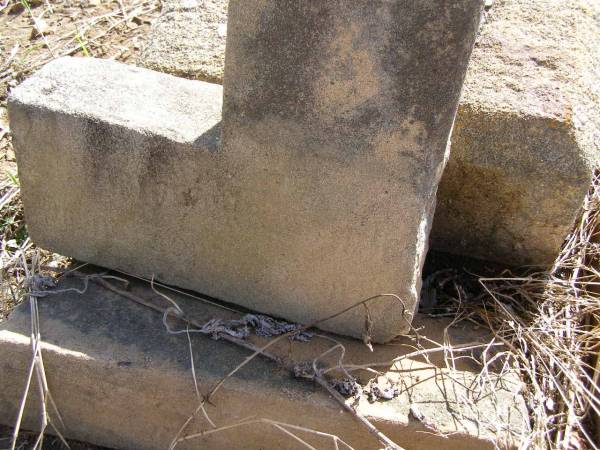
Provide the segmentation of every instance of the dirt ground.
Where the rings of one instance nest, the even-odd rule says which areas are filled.
[[[117,1],[95,0],[8,0],[0,0],[0,76],[0,157],[2,170],[15,170],[14,154],[10,145],[10,135],[8,128],[6,109],[7,92],[30,74],[50,60],[62,56],[89,56],[114,59],[125,62],[135,62],[151,22],[160,13],[160,0],[121,0]]]
[[[12,308],[23,299],[24,265],[29,263],[34,255],[40,259],[42,264],[54,269],[67,263],[66,258],[36,248],[28,237],[19,190],[16,161],[11,142],[6,103],[9,91],[50,60],[63,56],[93,57],[113,59],[124,62],[135,64],[153,19],[160,13],[161,0],[0,0],[0,246],[0,322],[6,317]],[[0,449],[10,448],[12,430],[0,426]],[[17,448],[24,449],[31,448],[36,438],[34,434],[22,433]],[[57,438],[49,437],[44,442],[43,449],[58,449],[64,446]],[[89,444],[70,443],[71,448],[82,450],[99,449]]]
[[[37,434],[25,432],[20,434],[16,449],[26,450],[32,448],[37,438]],[[67,447],[56,437],[52,436],[46,436],[43,445],[43,450],[61,450]],[[10,444],[12,429],[6,427],[0,426],[0,449],[10,448]],[[69,441],[69,446],[71,450],[110,450],[103,447],[92,446],[93,445],[77,441]]]

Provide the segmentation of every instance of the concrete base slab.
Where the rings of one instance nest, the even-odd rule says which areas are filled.
[[[81,278],[63,278],[54,293],[38,300],[44,359],[50,389],[65,422],[67,437],[110,447],[126,449],[165,449],[197,404],[186,334],[173,335],[166,332],[160,314],[90,281],[84,295],[73,291],[84,286]],[[493,448],[495,444],[515,446],[526,416],[516,379],[495,380],[492,391],[475,379],[476,365],[468,358],[457,360],[457,370],[446,370],[441,353],[430,353],[430,363],[418,357],[378,368],[382,374],[378,382],[399,387],[399,394],[390,400],[370,402],[364,394],[357,408],[400,445],[410,449],[476,449]],[[356,449],[377,449],[379,445],[339,404],[311,383],[293,378],[270,362],[257,358],[227,381],[206,411],[218,427],[234,424],[249,417],[270,419],[337,435]],[[7,321],[0,325],[0,377],[4,385],[0,395],[0,423],[13,425],[31,357],[29,307],[25,303],[15,310]],[[347,365],[386,361],[414,351],[414,341],[404,337],[387,345],[378,345],[371,354],[359,341],[328,335],[314,337],[307,343],[287,341],[274,351],[289,355],[296,361],[312,360],[332,345],[331,337],[345,346]],[[235,427],[181,443],[177,448],[225,449],[305,448],[300,444],[265,421],[248,426]],[[204,395],[222,377],[241,362],[250,353],[231,344],[192,333],[191,341],[199,389]],[[181,295],[168,293],[189,316],[202,323],[214,318],[239,318],[240,314]],[[423,336],[440,341],[448,322],[419,316],[415,320]],[[452,344],[486,342],[485,332],[460,327],[449,329]],[[34,384],[27,406],[24,426],[32,430],[39,426],[39,402]],[[129,292],[153,302],[165,302],[146,283],[130,280]],[[300,436],[318,448],[334,448],[332,440],[302,432]],[[187,433],[211,428],[204,419],[198,419]],[[363,384],[373,376],[361,371]],[[338,357],[336,353],[323,363],[334,363]],[[265,338],[249,337],[255,343],[264,343]]]

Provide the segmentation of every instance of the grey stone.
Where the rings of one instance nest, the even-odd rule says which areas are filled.
[[[223,75],[227,20],[227,2],[220,0],[165,0],[161,14],[152,26],[150,37],[142,50],[140,61],[141,65],[148,68],[188,78],[211,82],[222,82]]]
[[[50,390],[65,423],[64,433],[71,438],[119,449],[165,449],[189,415],[196,409],[197,401],[191,370],[188,339],[185,334],[173,335],[166,332],[160,315],[90,281],[86,292],[81,295],[72,290],[38,299],[43,358]],[[430,364],[415,356],[395,366],[378,367],[385,376],[404,387],[403,392],[393,400],[370,403],[364,397],[358,405],[359,410],[400,445],[412,450],[438,448],[462,450],[517,447],[527,417],[522,398],[516,393],[521,385],[511,373],[500,379],[490,371],[490,385],[483,385],[481,392],[464,387],[479,385],[473,382],[478,368],[466,359],[457,359],[457,369],[449,372],[440,353],[430,353]],[[208,414],[218,427],[236,423],[249,417],[270,419],[337,435],[357,449],[378,449],[381,445],[332,399],[311,383],[291,378],[268,361],[258,358],[229,378],[207,407]],[[0,423],[13,426],[31,358],[29,306],[23,303],[0,327]],[[177,448],[227,449],[305,448],[272,426],[263,423],[231,429],[181,443]],[[203,395],[250,353],[228,343],[191,333],[191,341],[199,390]],[[373,353],[355,339],[335,338],[346,347],[346,362],[351,365],[385,361],[411,352],[413,340],[401,338],[395,346],[375,346]],[[236,313],[164,290],[191,317],[202,323],[214,318],[229,319],[240,317]],[[298,361],[311,360],[333,344],[329,341],[315,337],[308,343],[283,343],[270,350]],[[449,327],[448,341],[456,345],[488,341],[484,332],[462,327]],[[441,341],[449,321],[416,317],[422,336]],[[34,379],[26,410],[24,426],[29,429],[39,428],[39,395]],[[169,306],[145,284],[130,280],[129,293],[165,307]],[[65,277],[56,289],[83,289],[82,279]],[[317,448],[334,448],[331,440],[300,433]],[[189,433],[211,429],[201,415],[189,429]],[[335,364],[339,355],[333,354],[323,360],[323,364]],[[264,339],[252,336],[251,343],[264,344]],[[362,373],[365,384],[373,374]],[[50,416],[58,424],[56,413]]]
[[[599,164],[600,82],[595,66],[600,57],[600,48],[592,44],[600,39],[598,23],[600,3],[593,0],[566,2],[555,0],[500,0],[486,3],[486,20],[473,53],[455,123],[450,158],[438,192],[438,206],[432,232],[432,247],[510,264],[547,264],[553,261],[565,236],[569,231],[590,181],[592,169]],[[194,68],[210,61],[202,50],[203,36],[186,41],[184,58],[172,53],[161,55],[165,61],[177,61],[172,69],[167,63],[154,66],[157,70],[182,74],[193,78],[203,76]],[[169,33],[167,28],[156,27],[151,41],[171,41],[170,50],[177,52],[179,39],[185,39],[184,34]],[[186,29],[197,27],[204,17],[199,11],[185,25],[183,15],[179,26]],[[215,0],[225,11],[228,0]],[[210,55],[223,63],[224,53]],[[217,77],[222,83],[222,71]]]
[[[410,329],[406,317],[415,311],[438,181],[445,163],[447,143],[468,61],[480,18],[481,0],[403,2],[362,0],[318,2],[235,0],[230,2],[223,110],[223,150],[228,156],[239,206],[234,218],[248,225],[239,229],[237,252],[254,255],[251,282],[229,296],[241,304],[258,310],[267,306],[270,313],[306,323],[329,316],[375,294],[393,292],[401,297],[404,307],[391,297],[370,304],[375,340],[381,342]],[[359,337],[365,321],[363,308],[356,308],[322,325],[325,329]]]
[[[560,1],[556,0],[504,0],[493,3],[473,53],[452,139],[451,157],[439,188],[438,203],[432,234],[432,247],[512,264],[549,264],[556,258],[564,239],[570,231],[591,181],[593,169],[600,164],[600,77],[596,69],[600,56],[600,47],[594,44],[600,39],[600,3],[593,0]]]
[[[221,87],[182,79],[111,62],[86,59],[61,59],[53,62],[12,92],[9,107],[30,234],[39,245],[87,261],[158,279],[297,322],[312,323],[379,293],[397,293],[402,301],[384,296],[370,304],[373,340],[382,342],[408,330],[418,299],[436,188],[444,164],[446,144],[479,18],[480,0],[456,2],[421,2],[410,7],[390,2],[330,2],[321,6],[295,3],[233,3],[231,8],[228,77],[225,92],[223,145],[218,146]],[[321,324],[321,328],[358,337],[363,333],[365,314],[362,306]]]

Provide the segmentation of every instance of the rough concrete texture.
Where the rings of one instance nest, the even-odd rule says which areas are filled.
[[[65,277],[57,288],[70,290],[38,299],[43,356],[49,388],[65,423],[65,435],[71,438],[119,449],[165,449],[197,404],[191,369],[187,334],[169,335],[162,324],[162,315],[91,282],[82,296],[72,288],[83,289],[83,280]],[[518,443],[526,417],[522,400],[516,393],[521,386],[510,375],[500,380],[490,372],[490,386],[479,388],[473,381],[478,368],[467,358],[457,360],[457,369],[449,372],[440,353],[430,353],[431,364],[416,356],[394,366],[377,367],[388,378],[403,390],[395,399],[370,403],[364,397],[357,407],[395,441],[409,450],[438,448],[462,450],[494,448],[494,443],[511,447]],[[382,446],[331,398],[310,382],[294,379],[268,361],[257,358],[229,379],[207,407],[208,414],[219,428],[250,417],[270,419],[337,435],[357,449],[376,449]],[[23,303],[0,327],[0,423],[13,425],[31,357],[29,306]],[[183,442],[177,448],[227,449],[306,448],[269,424],[261,423],[231,429]],[[191,333],[196,378],[203,394],[250,353],[228,343]],[[403,339],[393,345],[375,346],[373,354],[356,339],[335,338],[347,348],[345,361],[350,365],[385,361],[413,351],[413,340]],[[192,318],[202,323],[214,318],[228,319],[239,318],[239,314],[164,290]],[[307,343],[286,343],[269,350],[299,361],[310,361],[334,344],[325,339],[314,337]],[[450,327],[448,341],[456,345],[488,341],[485,333],[468,328]],[[441,342],[448,321],[417,318],[422,335]],[[39,396],[33,383],[23,426],[33,430],[39,426]],[[146,285],[130,279],[129,293],[166,308],[169,304]],[[331,440],[302,433],[301,437],[317,448],[335,448]],[[189,433],[211,429],[201,415],[189,429]],[[338,353],[324,357],[322,364],[336,364]],[[263,345],[265,339],[252,336],[250,341]],[[363,371],[364,382],[373,376]]]
[[[329,2],[320,6],[292,2],[232,4],[230,60],[224,117],[224,145],[218,148],[221,87],[104,61],[66,58],[51,63],[12,92],[9,108],[30,234],[39,245],[87,261],[166,281],[260,311],[308,324],[345,309],[372,295],[390,292],[398,294],[402,301],[387,297],[371,306],[372,338],[380,343],[408,330],[417,301],[437,185],[444,162],[446,144],[479,17],[479,0],[421,2],[410,7],[388,2]],[[362,306],[321,324],[321,328],[361,338],[365,322]],[[269,62],[271,70],[265,70],[255,55]]]
[[[222,82],[224,66],[224,60],[227,20],[227,2],[220,0],[165,0],[163,4],[161,15],[154,23],[150,37],[143,49],[140,60],[142,66],[175,75],[210,82]]]
[[[593,170],[600,160],[600,77],[596,67],[600,57],[600,3],[595,0],[580,0],[565,2],[558,0],[499,0],[492,5],[474,51],[452,139],[452,154],[441,183],[431,246],[450,251],[516,264],[548,264],[554,260],[575,218],[589,186]]]
[[[408,330],[408,318],[416,307],[438,181],[445,162],[447,143],[480,16],[480,0],[400,2],[356,0],[319,2],[231,0],[229,14],[223,109],[223,143],[239,205],[235,220],[245,222],[238,247],[226,258],[235,258],[236,253],[256,255],[241,272],[252,275],[244,290],[232,291],[231,297],[254,309],[268,308],[268,312],[307,324],[340,311],[375,294],[390,292],[400,295],[404,308],[393,297],[383,299],[371,307],[375,338],[379,343]],[[364,310],[357,308],[325,323],[325,329],[360,337],[364,324]]]
[[[432,232],[432,247],[510,264],[546,264],[553,261],[576,215],[589,183],[592,169],[599,163],[599,135],[600,81],[595,65],[600,58],[600,49],[595,43],[600,39],[599,20],[600,3],[594,0],[578,0],[571,2],[556,0],[496,0],[486,14],[486,19],[471,59],[452,139],[451,156],[439,189],[436,216]],[[193,68],[210,61],[202,51],[204,37],[186,41],[185,57],[194,62],[181,62],[171,69],[167,63],[155,67],[159,70],[181,74],[188,73],[191,78],[203,76]],[[171,48],[176,49],[183,34],[170,33],[157,25],[151,42],[159,40],[172,42]],[[202,28],[203,15],[198,11],[194,17],[179,25],[186,29]],[[164,61],[183,61],[177,54],[163,53]],[[228,0],[215,0],[225,11]],[[224,37],[220,36],[214,42],[224,43]],[[216,56],[222,65],[223,53]]]

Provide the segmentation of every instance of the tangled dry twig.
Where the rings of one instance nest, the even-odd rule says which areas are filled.
[[[550,271],[526,271],[518,276],[508,270],[495,277],[473,277],[453,271],[436,274],[439,280],[428,280],[439,287],[439,306],[444,314],[449,314],[487,326],[508,349],[503,355],[505,361],[518,368],[526,388],[524,394],[529,412],[531,431],[521,444],[521,448],[552,449],[598,449],[593,422],[600,412],[600,398],[597,388],[600,374],[597,365],[597,358],[600,341],[600,273],[599,269],[600,253],[600,174],[596,172],[589,192],[585,199],[579,219]],[[475,283],[479,283],[484,288],[478,293]]]

